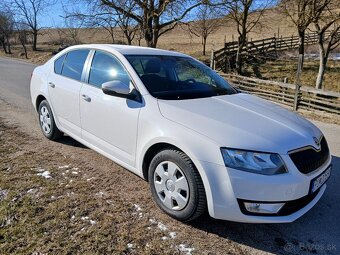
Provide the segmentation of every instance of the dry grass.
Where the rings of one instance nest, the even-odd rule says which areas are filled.
[[[280,59],[275,61],[269,61],[252,65],[247,67],[247,76],[254,76],[261,79],[265,79],[279,81],[283,81],[286,76],[289,83],[294,83],[296,78],[297,64],[295,60]],[[327,67],[324,78],[323,85],[325,90],[331,90],[335,91],[340,92],[340,61],[336,61],[330,60]],[[304,67],[301,78],[301,83],[306,86],[314,87],[318,71],[319,65],[319,60],[305,60]]]
[[[176,240],[169,237],[168,231],[163,231],[157,227],[157,222],[150,222],[145,211],[140,211],[138,207],[127,200],[118,192],[106,192],[101,182],[109,182],[109,179],[100,180],[86,175],[86,166],[80,166],[73,160],[64,158],[60,153],[44,150],[43,155],[37,146],[32,146],[36,141],[12,127],[7,126],[1,121],[0,128],[1,145],[0,150],[0,254],[175,254],[179,254],[183,249]],[[47,178],[37,175],[49,170],[51,178]],[[161,236],[167,236],[167,240],[161,240]],[[106,184],[106,189],[111,187]]]

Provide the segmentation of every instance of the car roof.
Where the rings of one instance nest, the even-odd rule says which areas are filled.
[[[136,46],[125,45],[111,44],[81,44],[83,45],[78,45],[69,47],[68,49],[85,48],[89,48],[102,50],[111,51],[117,51],[120,53],[124,55],[158,55],[177,56],[188,57],[188,55],[181,53],[173,51],[159,49],[146,47]]]

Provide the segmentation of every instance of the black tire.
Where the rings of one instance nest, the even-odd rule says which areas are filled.
[[[191,221],[197,218],[207,211],[207,206],[205,190],[203,184],[202,180],[196,168],[193,163],[187,155],[181,151],[174,149],[166,149],[159,152],[152,160],[149,167],[148,178],[151,191],[153,197],[158,206],[166,213],[172,217],[180,221],[186,222]],[[169,208],[163,203],[156,190],[155,184],[156,180],[157,172],[155,176],[156,167],[160,165],[165,162],[175,163],[180,169],[186,178],[189,189],[189,197],[187,203],[184,208],[178,210],[174,210]]]
[[[44,136],[50,140],[54,141],[60,139],[63,135],[63,134],[57,127],[55,123],[53,114],[51,109],[47,101],[48,100],[43,100],[40,104],[38,110],[38,114],[39,124],[43,134],[44,134]],[[47,115],[45,116],[48,116],[50,120],[49,130],[46,130],[43,125],[41,118],[41,116],[43,113],[44,112],[45,114],[47,109]]]

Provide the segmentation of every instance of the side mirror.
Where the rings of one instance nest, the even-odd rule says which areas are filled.
[[[138,98],[138,93],[134,88],[131,92],[129,86],[121,81],[117,80],[114,81],[111,81],[103,83],[102,85],[102,89],[103,93],[108,95],[135,100],[139,101]]]

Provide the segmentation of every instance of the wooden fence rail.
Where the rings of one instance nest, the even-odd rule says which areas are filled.
[[[279,51],[298,48],[299,44],[299,36],[292,36],[284,37],[274,37],[266,38],[258,40],[251,40],[247,42],[242,52],[243,55],[254,56],[260,56],[264,57],[270,54],[276,53]],[[238,48],[238,44],[237,40],[232,42],[226,42],[223,48],[212,52],[211,60],[210,64],[212,68],[227,71],[234,60],[237,53]],[[312,45],[318,43],[318,36],[316,32],[312,32],[305,35],[305,45]],[[325,36],[326,40],[330,35],[331,31],[326,31]],[[340,36],[340,33],[337,35]]]
[[[237,88],[244,92],[252,94],[292,107],[298,109],[320,110],[331,113],[340,114],[340,93],[316,89],[304,86],[299,87],[293,84],[259,79],[255,78],[246,77],[234,74],[218,73]]]

